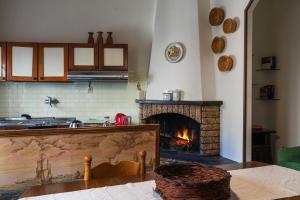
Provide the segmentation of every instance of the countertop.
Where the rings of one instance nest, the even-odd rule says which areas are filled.
[[[105,127],[93,127],[71,128],[58,128],[36,129],[24,129],[4,130],[0,130],[0,137],[14,137],[33,136],[38,136],[53,135],[80,134],[110,133],[113,132],[122,132],[141,131],[154,130],[158,132],[159,132],[159,125],[157,124],[148,124],[142,125],[144,124],[140,125],[120,126],[117,127],[115,126]]]

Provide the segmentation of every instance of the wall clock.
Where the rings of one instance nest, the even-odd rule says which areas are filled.
[[[183,45],[184,44],[182,44],[178,42],[175,42],[168,45],[165,51],[165,58],[166,58],[168,62],[172,63],[176,63],[180,62],[183,58],[185,53],[185,49]]]

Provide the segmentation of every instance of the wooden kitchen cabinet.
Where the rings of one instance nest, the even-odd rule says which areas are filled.
[[[7,43],[7,80],[14,81],[37,81],[38,72],[37,61],[37,55],[38,47],[37,43],[23,42],[10,42],[12,43]]]
[[[60,43],[39,43],[38,46],[38,80],[41,81],[45,81],[49,82],[54,81],[67,81],[68,63],[68,44]]]
[[[99,51],[103,53],[104,54],[100,56],[100,60],[102,60],[104,60],[100,69],[102,70],[111,71],[117,70],[124,71],[128,70],[128,44],[105,44],[102,51]],[[101,59],[101,56],[103,56],[103,58]]]
[[[5,81],[6,79],[6,43],[0,42],[0,81]]]
[[[69,71],[88,71],[99,70],[99,49],[97,45],[91,44],[76,43],[72,43],[70,44],[69,45]]]

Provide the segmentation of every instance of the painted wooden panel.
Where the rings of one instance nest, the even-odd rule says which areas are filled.
[[[97,165],[103,162],[107,162],[116,163],[121,160],[138,160],[138,151],[143,150],[147,151],[146,163],[148,170],[153,169],[155,161],[156,135],[156,131],[138,131],[134,132],[125,132],[93,134],[73,135],[32,136],[0,138],[0,200],[1,194],[19,192],[31,186],[49,183],[54,183],[70,181],[82,178],[83,166],[83,159],[85,155],[93,155],[93,165]]]

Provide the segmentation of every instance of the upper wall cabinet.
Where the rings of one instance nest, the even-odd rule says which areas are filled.
[[[101,69],[106,70],[124,70],[124,71],[128,70],[128,45],[126,44],[105,44],[103,50],[103,64],[101,68]]]
[[[38,69],[39,81],[66,81],[67,79],[68,63],[68,44],[43,43],[39,43],[38,48],[39,56]]]
[[[98,70],[99,68],[99,51],[98,47],[93,44],[78,44],[72,43],[74,44],[69,44],[69,70],[72,71],[89,71]]]
[[[6,43],[1,43],[0,41],[0,81],[5,81],[6,79]]]
[[[7,80],[18,81],[36,81],[37,79],[37,55],[38,45],[35,43],[25,43],[16,42],[12,43],[7,43]]]

